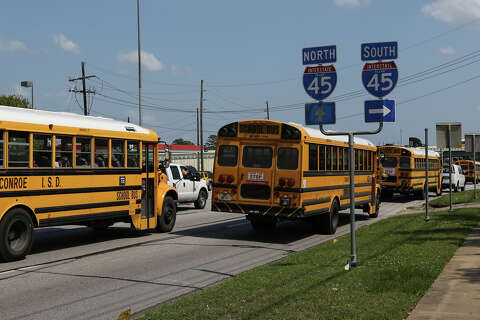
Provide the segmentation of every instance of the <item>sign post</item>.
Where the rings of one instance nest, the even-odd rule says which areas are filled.
[[[426,173],[426,183],[425,198],[426,204],[425,219],[423,219],[427,222],[430,220],[429,213],[428,214],[429,208],[429,167],[428,148],[428,128],[425,128],[425,153],[426,159],[425,163]]]
[[[476,143],[480,142],[480,134],[465,134],[465,151],[468,152],[472,152],[473,154],[473,167],[474,175],[473,179],[474,191],[474,199],[477,199],[477,192],[476,188],[477,180],[477,172],[476,157],[476,153],[478,149],[476,145]],[[476,139],[479,139],[478,142],[476,142]]]

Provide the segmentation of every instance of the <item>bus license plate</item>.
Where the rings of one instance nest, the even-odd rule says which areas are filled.
[[[383,168],[384,175],[385,174],[387,174],[389,176],[394,176],[395,174],[395,168]]]
[[[251,181],[264,181],[264,173],[262,172],[248,172],[248,180]]]

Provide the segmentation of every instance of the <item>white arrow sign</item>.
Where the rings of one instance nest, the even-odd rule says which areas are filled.
[[[371,109],[367,111],[371,114],[383,114],[383,116],[389,115],[388,114],[392,111],[384,105],[381,106],[384,108],[380,109]]]

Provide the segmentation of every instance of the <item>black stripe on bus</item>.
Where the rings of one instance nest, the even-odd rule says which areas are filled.
[[[347,176],[349,175],[349,171],[305,171],[303,174],[304,177],[324,176],[340,176],[344,175]],[[371,171],[355,171],[355,175],[371,175],[374,173]]]
[[[75,224],[85,222],[89,222],[97,220],[113,219],[124,218],[129,217],[129,210],[122,210],[118,211],[105,212],[92,214],[76,215],[61,217],[41,219],[39,223],[39,227],[53,226],[60,225]]]
[[[427,170],[424,168],[399,168],[400,171],[421,171],[425,172]],[[429,168],[429,171],[438,171],[441,169],[437,169]]]
[[[129,190],[141,190],[143,186],[139,185],[133,186],[127,186],[105,187],[78,188],[59,189],[37,190],[8,191],[4,192],[0,192],[0,197],[10,197],[31,196],[65,194],[73,194],[82,193],[101,192],[118,191]]]
[[[122,206],[129,205],[129,201],[115,201],[113,202],[91,203],[75,205],[54,206],[50,207],[46,207],[36,208],[34,211],[36,214],[45,213],[65,211],[86,209],[99,208],[118,206]]]
[[[135,203],[137,204],[141,204],[142,200],[143,199],[137,199]]]
[[[237,185],[228,184],[212,183],[213,187],[223,188],[227,188],[236,189],[237,187]]]
[[[305,211],[304,214],[307,215],[315,215],[327,213],[329,210],[328,208],[325,208],[316,210],[309,211]]]
[[[401,179],[424,179],[427,177],[425,176],[418,176],[414,177],[398,177]],[[437,175],[432,175],[434,176],[429,175],[429,178],[439,178],[439,176]]]
[[[359,197],[372,196],[372,193],[370,192],[364,192],[362,193],[355,193],[355,198]],[[345,195],[341,196],[341,200],[350,199],[350,195],[348,194],[349,195]]]
[[[345,185],[339,185],[320,187],[300,188],[275,187],[273,191],[290,192],[302,193],[309,192],[323,191],[330,190],[340,189],[344,189],[351,188],[349,184]],[[356,186],[354,187],[360,187],[371,186],[371,183],[359,183],[354,185]]]
[[[302,205],[303,207],[306,206],[318,204],[326,203],[330,202],[330,198],[328,197],[329,198],[324,198],[313,200],[309,200],[302,202]]]
[[[66,169],[53,168],[41,169],[31,169],[28,168],[24,169],[4,169],[0,171],[0,176],[53,176],[76,175],[115,175],[119,174],[123,175],[130,174],[141,174],[141,168],[117,168],[113,169],[109,168],[105,168],[101,169],[97,168],[90,168],[80,169],[76,168]]]
[[[370,200],[364,200],[360,201],[356,201],[355,203],[355,207],[360,206],[366,204],[370,204]],[[340,210],[350,209],[348,208],[350,208],[350,204],[345,204],[340,206]]]

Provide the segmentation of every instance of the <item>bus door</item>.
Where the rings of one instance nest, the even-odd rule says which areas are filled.
[[[142,188],[141,211],[141,216],[142,220],[141,223],[142,229],[152,228],[156,226],[154,214],[155,210],[155,156],[156,144],[152,143],[143,143],[142,166]]]
[[[238,167],[239,173],[238,175],[240,188],[239,193],[240,199],[245,200],[263,202],[267,205],[271,204],[274,185],[274,158],[275,148],[270,145],[257,145],[245,143],[240,145],[241,155],[241,162]]]

